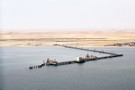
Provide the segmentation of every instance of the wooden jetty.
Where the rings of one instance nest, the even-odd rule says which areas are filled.
[[[91,55],[88,55],[88,54],[84,57],[78,57],[78,59],[77,60],[73,60],[67,61],[59,62],[55,60],[51,60],[47,59],[46,64],[43,60],[43,64],[34,66],[30,66],[29,69],[42,68],[40,67],[47,66],[51,66],[49,65],[56,66],[63,65],[77,63],[83,63],[87,61],[90,61],[104,59],[111,58],[123,56],[123,54],[119,54],[110,52],[108,52],[101,50],[102,51],[98,50],[94,50],[82,48],[76,47],[67,46],[63,45],[58,45],[61,46],[62,46],[66,48],[70,48],[75,49],[89,51],[96,52],[100,53],[109,54],[108,56],[103,56],[99,57]]]

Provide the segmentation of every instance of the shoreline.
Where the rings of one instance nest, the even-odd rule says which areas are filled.
[[[135,47],[123,46],[120,47],[116,46],[77,46],[80,47],[103,47],[110,48],[108,47],[115,48],[135,48]],[[0,48],[7,47],[62,47],[60,46],[0,46]]]

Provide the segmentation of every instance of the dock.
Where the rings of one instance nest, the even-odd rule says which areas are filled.
[[[95,52],[99,53],[108,54],[107,56],[103,56],[99,57],[91,55],[88,55],[88,54],[84,57],[78,57],[78,59],[76,60],[71,60],[67,61],[59,62],[55,60],[50,60],[49,57],[45,63],[43,60],[43,64],[34,66],[30,66],[29,69],[42,68],[40,67],[47,66],[55,66],[64,65],[78,63],[83,63],[89,61],[97,60],[111,58],[123,56],[123,54],[114,53],[110,52],[108,52],[101,50],[102,51],[98,50],[93,49],[95,50],[78,47],[75,47],[62,45],[57,45],[60,46],[67,48],[75,49],[87,51]]]

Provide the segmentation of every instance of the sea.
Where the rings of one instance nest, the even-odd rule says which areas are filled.
[[[30,70],[29,68],[30,66],[39,65],[43,63],[44,60],[45,62],[48,58],[52,60],[57,60],[58,62],[72,60],[76,60],[76,57],[85,57],[86,54],[98,56],[106,56],[107,54],[98,53],[94,52],[80,50],[61,47],[1,47],[0,50],[0,90],[135,90],[135,48],[117,47],[82,47],[85,48],[108,51],[109,52],[121,53],[124,55],[121,57],[111,58],[98,60],[94,61],[84,62],[86,63],[76,64],[78,63],[73,64],[57,66],[45,66],[41,68],[37,68]]]

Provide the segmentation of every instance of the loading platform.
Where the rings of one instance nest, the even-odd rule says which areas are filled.
[[[63,65],[77,63],[83,63],[89,61],[97,60],[111,58],[123,56],[123,54],[119,54],[110,52],[108,52],[101,50],[102,51],[98,50],[95,50],[94,48],[94,50],[82,48],[80,47],[76,47],[61,45],[57,45],[60,46],[67,48],[75,49],[88,51],[100,53],[106,54],[110,54],[106,56],[101,56],[99,57],[91,55],[88,55],[88,54],[84,57],[79,57],[79,59],[77,60],[72,60],[68,61],[58,62],[55,60],[49,60],[48,58],[46,62],[43,61],[43,63],[41,65],[31,66],[28,68],[31,69],[40,68],[44,66],[51,66],[49,65],[56,66]]]

